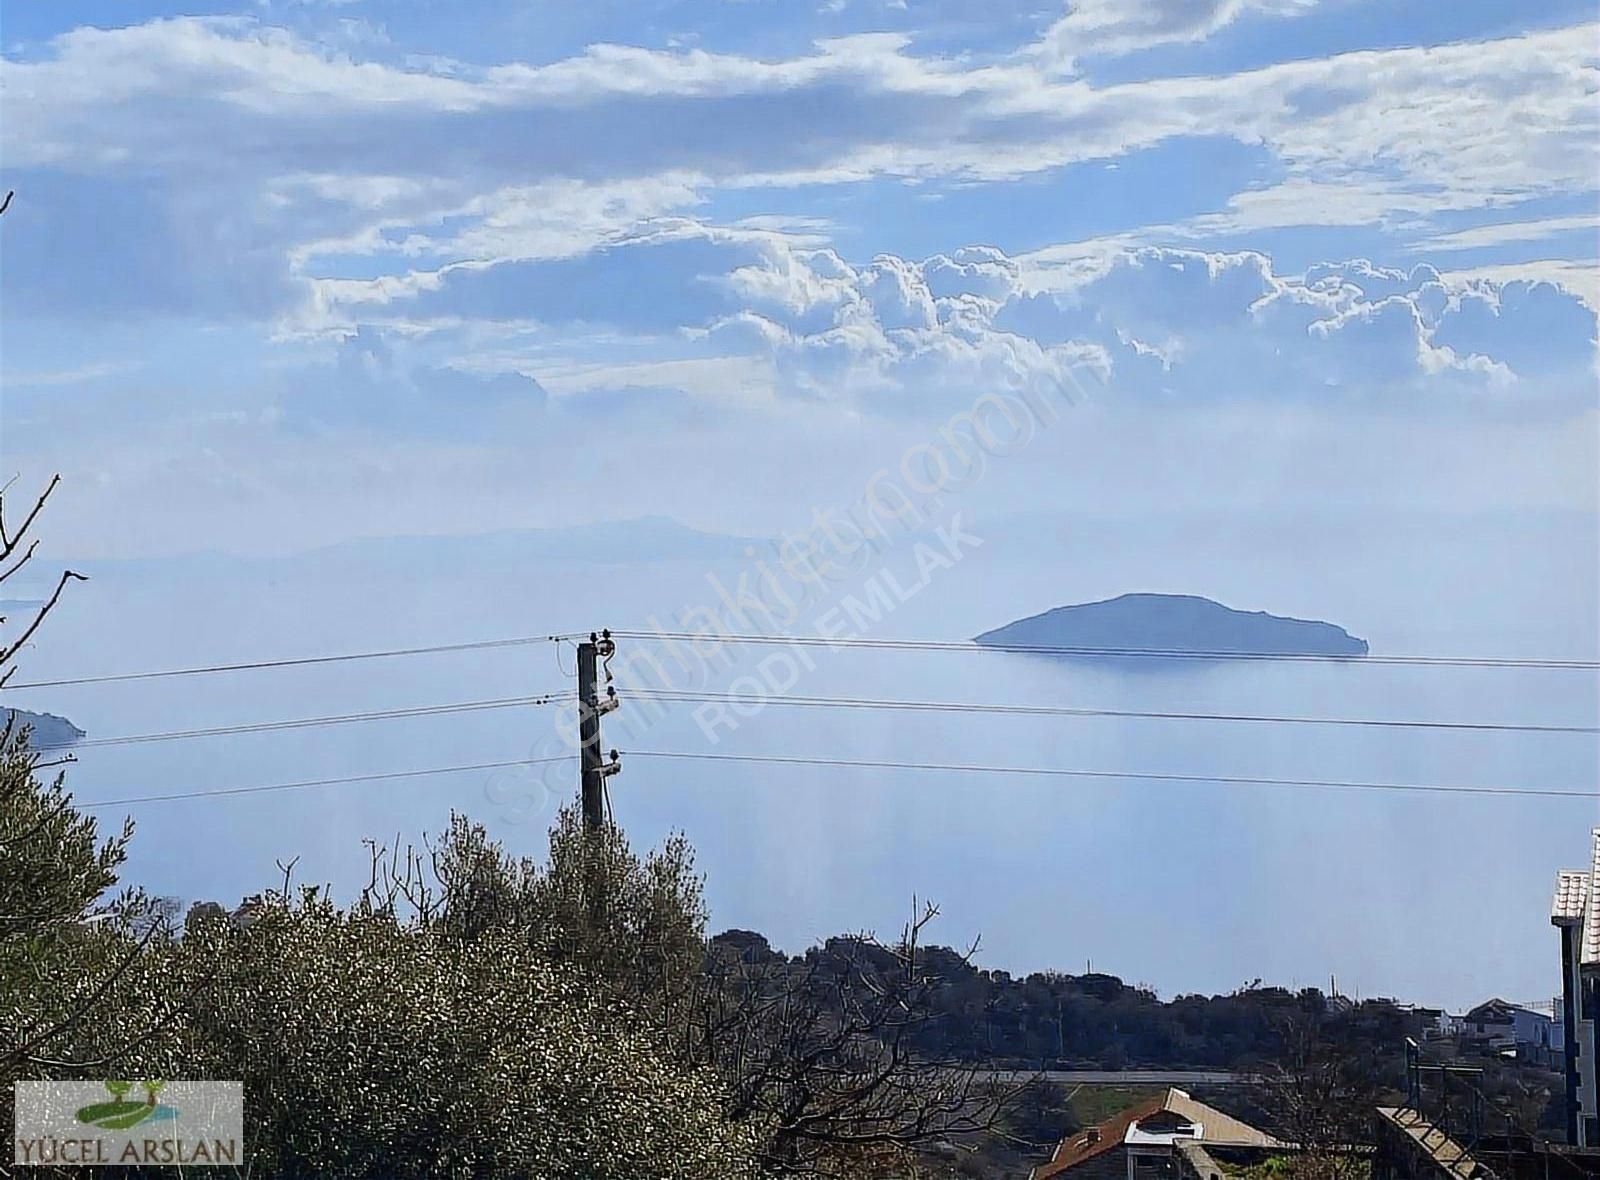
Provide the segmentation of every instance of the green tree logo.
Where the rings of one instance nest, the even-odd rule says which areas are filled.
[[[110,1101],[95,1103],[79,1109],[75,1116],[78,1122],[110,1130],[125,1130],[141,1122],[174,1119],[178,1112],[174,1106],[157,1103],[157,1094],[167,1085],[164,1079],[149,1079],[139,1083],[145,1094],[144,1100],[129,1100],[128,1095],[134,1084],[126,1080],[107,1080],[103,1083],[111,1097]]]

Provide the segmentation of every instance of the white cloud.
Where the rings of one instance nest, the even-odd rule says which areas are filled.
[[[1583,301],[1591,311],[1600,312],[1600,266],[1591,260],[1542,259],[1458,269],[1445,272],[1443,278],[1457,285],[1468,285],[1480,281],[1496,285],[1517,281],[1547,282],[1566,291]]]
[[[1600,217],[1590,213],[1576,215],[1484,224],[1449,232],[1433,234],[1419,240],[1410,247],[1413,252],[1449,252],[1483,248],[1518,242],[1538,241],[1569,232],[1588,231],[1594,246],[1596,233],[1600,230]]]
[[[6,371],[4,375],[6,384],[11,387],[51,387],[75,385],[125,373],[137,368],[137,362],[108,362],[90,363],[61,370],[29,371]]]
[[[1043,41],[1058,62],[1066,63],[1086,54],[1119,54],[1166,43],[1204,40],[1240,18],[1253,15],[1292,16],[1314,8],[1319,0],[1069,0],[1067,13],[1051,26]]]
[[[1279,274],[1262,253],[1121,247],[1093,268],[1049,271],[990,247],[971,247],[919,261],[883,254],[862,265],[780,234],[731,230],[682,221],[664,231],[580,258],[528,264],[497,294],[534,318],[587,330],[601,326],[692,341],[701,356],[740,356],[770,361],[777,390],[822,399],[868,399],[907,407],[985,389],[1029,391],[1106,387],[1105,397],[1291,401],[1351,397],[1395,403],[1479,395],[1568,404],[1589,398],[1596,316],[1582,301],[1550,283],[1451,281],[1423,263],[1404,271],[1360,259],[1311,267],[1301,276]],[[581,294],[596,289],[638,292],[640,299],[614,299],[599,310]]]
[[[949,276],[953,261],[941,255],[919,263],[881,256],[858,270],[829,255],[827,276],[803,277],[810,260],[798,253],[775,268],[774,275],[795,296],[778,312],[747,308],[717,321],[712,337],[728,347],[773,356],[782,386],[809,396],[893,396],[915,400],[984,389],[1072,389],[1104,379],[1108,397],[1290,401],[1351,397],[1386,401],[1478,395],[1585,404],[1594,354],[1595,314],[1556,286],[1524,282],[1449,284],[1425,264],[1404,272],[1362,260],[1314,267],[1301,277],[1278,275],[1265,255],[1145,247],[1125,250],[1100,269],[1048,291],[1032,286],[1037,274],[990,247],[957,253],[984,267],[983,290],[939,293],[936,276]],[[799,293],[818,292],[809,305]]]
[[[1027,57],[991,66],[913,54],[901,34],[865,34],[825,41],[804,56],[770,61],[728,54],[601,45],[548,65],[512,64],[444,73],[355,60],[249,22],[188,19],[65,34],[39,60],[6,61],[9,164],[113,172],[188,167],[191,182],[304,174],[351,177],[350,198],[357,201],[369,177],[467,181],[471,195],[559,178],[589,181],[673,172],[732,183],[871,175],[1005,177],[1123,153],[1175,135],[1229,135],[1272,148],[1290,172],[1279,187],[1240,196],[1233,213],[1244,224],[1280,224],[1308,204],[1339,208],[1338,193],[1354,194],[1341,217],[1370,222],[1392,209],[1479,207],[1545,188],[1592,188],[1594,30],[1581,27],[1484,42],[1350,53],[1213,77],[1166,78],[1106,87],[1059,79]],[[1114,9],[1166,28],[1192,6],[1147,2]],[[1238,2],[1199,5],[1203,24],[1236,13]],[[1064,18],[1109,20],[1102,0]]]

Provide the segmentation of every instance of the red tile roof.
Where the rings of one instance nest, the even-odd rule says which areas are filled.
[[[1165,1108],[1167,1095],[1163,1095],[1140,1104],[1126,1108],[1096,1126],[1079,1131],[1061,1141],[1049,1162],[1034,1169],[1030,1180],[1045,1180],[1122,1145],[1127,1130],[1133,1123]]]
[[[1191,1097],[1183,1090],[1170,1088],[1158,1096],[1120,1111],[1096,1126],[1079,1131],[1061,1141],[1050,1161],[1035,1168],[1030,1180],[1047,1180],[1122,1145],[1132,1125],[1158,1112],[1169,1111],[1201,1126],[1200,1143],[1270,1148],[1282,1146],[1275,1138]]]

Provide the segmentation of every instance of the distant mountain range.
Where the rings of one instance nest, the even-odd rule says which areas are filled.
[[[86,736],[85,732],[65,718],[51,714],[40,714],[17,710],[4,710],[5,717],[0,719],[0,725],[6,720],[14,720],[14,727],[30,726],[30,745],[36,749],[71,745]]]
[[[169,577],[245,573],[260,577],[293,567],[321,570],[356,569],[365,574],[390,568],[405,571],[445,569],[472,570],[521,566],[530,563],[618,564],[665,561],[742,561],[752,552],[768,552],[771,543],[759,538],[703,531],[666,516],[649,516],[579,525],[440,535],[392,535],[356,538],[283,555],[249,556],[210,550],[165,556],[116,559],[74,559],[70,566],[93,575],[118,576],[150,572]]]
[[[588,525],[504,530],[472,534],[433,536],[391,536],[350,540],[301,554],[298,560],[315,561],[322,559],[369,562],[431,562],[462,566],[468,563],[513,563],[531,560],[612,563],[670,560],[712,560],[741,558],[749,547],[762,545],[757,539],[700,531],[667,516],[646,516],[632,519],[603,521]]]
[[[1130,593],[1108,600],[1064,606],[1013,622],[974,637],[979,645],[1065,648],[1078,650],[1053,653],[1071,657],[1133,652],[1301,654],[1358,657],[1368,654],[1368,643],[1331,623],[1237,610],[1203,597],[1153,593]]]

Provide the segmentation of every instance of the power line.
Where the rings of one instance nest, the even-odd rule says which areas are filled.
[[[1339,780],[1251,777],[1035,767],[1027,767],[795,756],[666,751],[624,751],[623,757],[697,760],[875,769],[941,771],[1032,776],[1308,788],[1480,795],[1600,799],[1596,792],[1554,789],[1462,786],[1439,784],[1366,782]]]
[[[806,635],[742,634],[612,629],[614,638],[674,640],[696,643],[721,643],[908,651],[958,652],[970,654],[998,653],[1098,657],[1121,657],[1218,661],[1265,661],[1428,666],[1600,670],[1600,660],[1560,660],[1556,659],[1406,655],[1343,655],[1305,652],[1272,652],[980,643],[960,641],[872,639],[863,637],[829,637]]]
[[[90,748],[308,728],[393,719],[426,717],[519,707],[542,706],[572,695],[568,690],[533,696],[496,699],[338,715],[330,715],[187,730],[116,736],[34,747],[36,752],[52,752]]]
[[[1462,786],[1441,784],[1364,782],[1343,780],[1273,778],[947,763],[675,751],[629,751],[624,757],[869,769],[909,770],[1138,781],[1431,793],[1542,798],[1600,798],[1595,792],[1554,789]],[[460,765],[163,794],[134,796],[76,804],[80,809],[87,810],[317,788],[360,783],[401,780],[440,775],[549,764],[573,760],[575,753],[546,757]]]
[[[873,709],[1033,716],[1104,717],[1417,729],[1580,734],[1600,734],[1600,726],[1563,725],[1270,715],[1172,711],[1150,711],[1082,707],[856,698],[696,692],[681,690],[629,689],[628,695],[670,701],[744,704],[766,706]]]
[[[576,755],[557,756],[449,766],[407,771],[369,774],[240,787],[211,789],[169,794],[137,796],[75,804],[78,809],[90,810],[150,803],[255,794],[360,783],[408,779],[429,776],[547,764],[569,760]]]
[[[1600,660],[1402,655],[1337,655],[1303,652],[1270,652],[977,643],[961,641],[873,639],[869,638],[613,629],[613,637],[680,641],[908,651],[991,653],[1213,661],[1289,661],[1358,664],[1578,670],[1600,670]],[[10,691],[116,683],[383,659],[488,650],[570,640],[576,633],[558,633],[406,648],[73,677],[12,683],[5,687]]]
[[[326,664],[505,648],[557,641],[568,637],[561,635],[539,635],[451,644],[236,663],[138,672],[85,676],[7,684],[7,691],[113,683]]]

